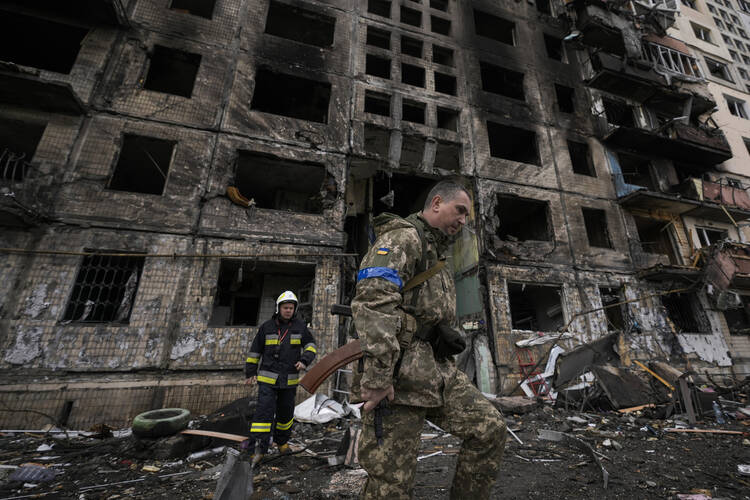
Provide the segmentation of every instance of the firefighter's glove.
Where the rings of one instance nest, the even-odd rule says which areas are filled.
[[[466,343],[461,332],[457,329],[452,327],[447,323],[442,322],[437,325],[437,338],[435,348],[435,355],[439,358],[447,358],[451,356],[459,354],[464,351],[466,347]]]

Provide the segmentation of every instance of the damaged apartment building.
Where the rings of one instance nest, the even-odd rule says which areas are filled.
[[[750,254],[743,242],[750,204],[741,176],[726,180],[715,166],[732,156],[726,140],[710,116],[715,104],[706,90],[705,70],[683,43],[665,34],[674,21],[675,7],[660,1],[320,0],[90,0],[74,3],[38,0],[0,0],[0,380],[0,428],[30,428],[51,422],[81,428],[102,422],[125,426],[135,414],[154,408],[183,407],[202,414],[248,394],[240,369],[257,326],[271,315],[279,292],[294,289],[323,356],[347,340],[344,319],[330,314],[332,305],[351,301],[357,265],[372,239],[372,217],[385,211],[405,215],[420,209],[433,182],[448,177],[461,179],[473,194],[474,212],[453,251],[460,322],[471,342],[461,364],[485,393],[512,392],[527,367],[544,356],[544,345],[521,349],[515,342],[568,329],[565,350],[616,331],[622,361],[653,359],[716,374],[743,376],[750,370]],[[342,396],[347,390],[345,370],[332,377],[324,390]]]

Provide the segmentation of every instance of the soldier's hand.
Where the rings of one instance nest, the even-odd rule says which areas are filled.
[[[391,385],[384,389],[374,389],[362,388],[361,392],[361,396],[365,403],[363,407],[364,411],[370,411],[376,407],[380,401],[387,397],[388,401],[393,401],[395,393],[393,385]]]
[[[246,385],[254,385],[257,381],[257,376],[253,376],[246,379],[245,382]]]

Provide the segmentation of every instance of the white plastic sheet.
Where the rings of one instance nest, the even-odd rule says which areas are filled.
[[[359,413],[358,409],[345,404],[343,405],[332,399],[322,394],[316,394],[295,407],[294,416],[295,420],[308,423],[321,424],[352,414],[359,419]]]

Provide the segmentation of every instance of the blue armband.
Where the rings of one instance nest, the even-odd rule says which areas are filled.
[[[363,269],[358,272],[357,281],[368,278],[383,278],[397,285],[399,289],[403,288],[403,282],[399,276],[398,272],[394,269],[385,267],[372,267]]]

